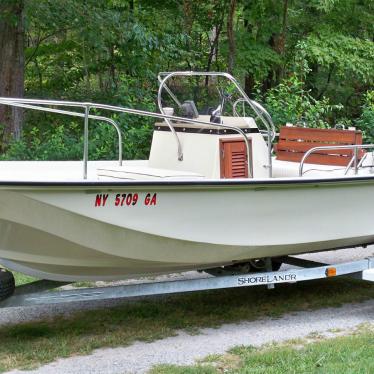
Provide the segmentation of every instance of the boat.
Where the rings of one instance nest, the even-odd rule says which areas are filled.
[[[363,246],[374,243],[374,226],[371,221],[374,208],[374,144],[362,145],[362,133],[354,129],[316,129],[286,125],[277,134],[270,115],[262,105],[250,99],[234,77],[226,73],[212,72],[168,72],[159,74],[158,113],[96,103],[12,98],[0,98],[0,105],[43,111],[82,118],[84,140],[83,161],[0,161],[0,264],[9,269],[42,279],[70,282],[77,281],[114,280],[194,270],[201,270],[213,273],[218,270],[233,272],[262,270],[266,259],[276,259],[288,255]],[[108,112],[155,118],[151,149],[148,160],[123,160],[121,131],[118,124],[109,116],[102,115]],[[227,81],[236,91],[238,98],[234,102],[223,91],[216,108],[201,114],[192,100],[181,102],[170,84],[173,80],[208,76],[212,82]],[[104,121],[113,126],[118,137],[118,159],[109,161],[91,161],[88,154],[89,128]],[[165,106],[165,95],[173,105]]]

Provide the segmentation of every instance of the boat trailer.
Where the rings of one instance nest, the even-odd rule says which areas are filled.
[[[110,286],[49,291],[68,283],[44,280],[37,281],[24,285],[16,287],[13,294],[0,302],[0,308],[21,307],[50,304],[57,304],[73,302],[93,301],[137,297],[219,289],[255,286],[261,285],[271,289],[277,284],[286,283],[295,283],[303,281],[346,276],[367,281],[374,282],[374,256],[360,260],[338,264],[330,265],[293,257],[287,256],[277,259],[277,261],[299,267],[280,271],[268,271],[264,272],[202,278],[131,284],[130,285]],[[271,259],[269,259],[267,268],[271,270]]]

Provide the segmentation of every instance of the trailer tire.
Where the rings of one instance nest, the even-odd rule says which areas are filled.
[[[15,281],[14,277],[12,273],[4,269],[0,268],[0,301],[4,300],[9,297],[14,293],[15,289]]]
[[[252,260],[248,262],[239,263],[232,265],[200,270],[212,275],[215,276],[227,276],[244,274],[251,273],[262,272],[266,272],[265,261],[264,259],[260,259],[256,260]],[[283,263],[280,260],[272,259],[271,263],[272,265],[272,271],[278,271]]]
[[[250,261],[251,269],[252,272],[265,272],[267,271],[266,266],[265,259],[257,259],[259,260],[254,260]],[[282,262],[276,259],[271,259],[271,265],[272,271],[278,271],[282,265]]]

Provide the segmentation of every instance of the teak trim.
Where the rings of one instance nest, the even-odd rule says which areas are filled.
[[[244,147],[244,150],[246,158],[245,173],[245,177],[243,178],[248,178],[248,164],[250,161],[251,165],[251,170],[253,170],[253,160],[252,153],[253,155],[252,146],[252,139],[248,138],[250,149],[251,154],[249,156],[247,153],[246,145],[244,140],[242,139],[244,138],[235,138],[221,139],[223,138],[219,139],[219,146],[220,168],[220,178],[223,179],[227,178],[224,174],[225,169],[224,150],[225,152],[224,147],[225,143],[243,143]]]

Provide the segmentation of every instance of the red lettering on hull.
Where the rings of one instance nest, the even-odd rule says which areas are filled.
[[[95,203],[95,207],[105,206],[107,200],[109,196],[108,194],[97,194],[96,197]]]
[[[103,194],[96,194],[95,201],[95,207],[115,206],[116,207],[129,207],[137,205],[141,205],[141,200],[145,206],[153,206],[157,205],[157,193],[147,193],[142,201],[142,196],[135,192],[136,193],[119,193],[115,195]]]
[[[157,193],[154,193],[152,197],[150,193],[148,193],[145,198],[144,203],[146,206],[150,206],[158,204],[157,203]]]

